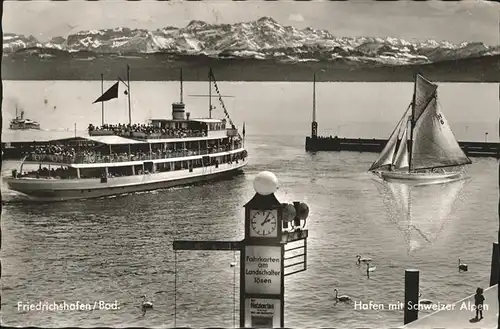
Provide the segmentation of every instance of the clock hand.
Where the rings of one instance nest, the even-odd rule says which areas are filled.
[[[268,214],[265,219],[261,224],[261,226],[262,226],[269,221],[269,217],[271,213],[268,213]]]

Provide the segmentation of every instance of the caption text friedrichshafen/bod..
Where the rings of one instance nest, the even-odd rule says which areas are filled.
[[[64,301],[60,302],[44,302],[40,301],[36,302],[27,302],[21,301],[17,303],[17,311],[39,311],[43,312],[46,311],[50,312],[67,311],[83,311],[106,310],[117,310],[121,308],[118,301],[109,302],[105,301],[96,301],[89,303],[82,302],[78,301],[72,302],[68,302]]]

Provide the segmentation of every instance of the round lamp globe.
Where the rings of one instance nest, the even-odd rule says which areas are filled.
[[[255,178],[253,184],[255,190],[258,194],[263,195],[269,195],[275,193],[278,189],[278,180],[276,176],[272,173],[268,171],[261,171]]]

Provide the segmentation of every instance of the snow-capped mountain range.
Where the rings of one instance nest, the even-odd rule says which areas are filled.
[[[239,58],[272,59],[282,61],[318,61],[339,59],[397,65],[435,62],[439,61],[500,54],[500,46],[488,46],[479,42],[466,42],[459,44],[430,40],[423,42],[411,42],[395,38],[357,37],[338,37],[327,31],[308,28],[301,30],[291,26],[283,26],[268,16],[255,21],[230,24],[211,24],[201,21],[192,21],[184,28],[170,27],[154,30],[119,28],[99,30],[83,31],[65,37],[56,37],[45,43],[39,42],[35,37],[4,33],[3,38],[3,55],[32,48],[60,50],[72,53],[82,51],[104,54],[108,53],[124,55],[128,53],[164,53],[184,55],[204,55],[217,58]]]

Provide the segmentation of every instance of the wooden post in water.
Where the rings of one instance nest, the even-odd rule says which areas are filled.
[[[404,323],[405,325],[414,321],[418,319],[418,311],[419,289],[419,270],[415,269],[406,269],[405,272],[405,294],[404,317]]]
[[[492,256],[491,266],[490,281],[490,287],[495,285],[499,283],[499,277],[500,267],[499,269],[500,262],[500,258],[499,247],[498,243],[493,243]]]

